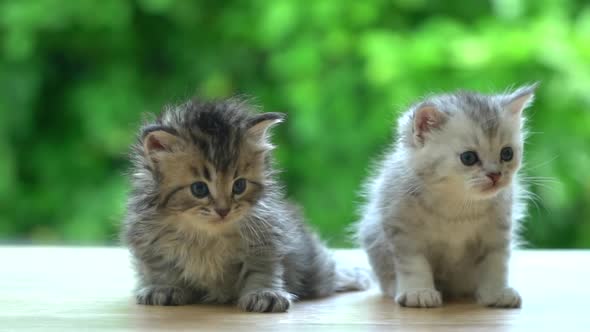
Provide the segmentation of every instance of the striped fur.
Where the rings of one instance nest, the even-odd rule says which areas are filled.
[[[142,304],[163,305],[178,305],[202,302],[237,303],[244,311],[285,312],[294,298],[327,296],[338,290],[359,289],[366,287],[366,279],[359,272],[352,280],[349,273],[340,275],[329,252],[304,223],[298,210],[286,202],[272,162],[268,128],[283,120],[283,115],[276,113],[257,113],[243,98],[210,102],[192,100],[181,105],[167,107],[159,117],[143,126],[132,149],[131,189],[122,236],[132,255],[138,276],[137,301]],[[196,182],[205,183],[210,193],[201,199],[190,190]],[[232,188],[238,179],[246,179],[246,189],[237,195]]]

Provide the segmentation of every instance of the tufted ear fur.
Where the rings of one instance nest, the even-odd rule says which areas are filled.
[[[522,111],[531,105],[534,99],[534,93],[539,83],[536,83],[531,85],[525,86],[519,88],[509,95],[507,99],[504,103],[504,107],[514,115],[521,115]]]
[[[272,149],[272,145],[269,141],[269,129],[273,126],[285,120],[286,115],[282,113],[272,112],[267,113],[263,113],[256,116],[252,119],[248,125],[247,131],[247,135],[253,140],[259,144]]]
[[[415,143],[419,145],[423,145],[427,135],[434,130],[439,128],[443,125],[446,120],[446,115],[442,112],[437,109],[434,105],[428,104],[418,105],[414,113],[413,126],[414,137]]]
[[[163,127],[149,127],[144,130],[142,137],[144,153],[152,163],[157,163],[161,157],[162,153],[171,152],[176,148],[182,146],[182,141],[173,130]]]

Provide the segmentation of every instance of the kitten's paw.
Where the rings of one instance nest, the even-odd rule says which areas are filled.
[[[138,304],[151,305],[171,306],[188,304],[190,300],[189,292],[180,288],[171,286],[147,286],[149,287],[144,287],[138,290],[136,296],[136,300]]]
[[[424,308],[439,307],[442,305],[442,298],[441,293],[434,289],[422,288],[417,289],[408,289],[404,291],[399,292],[395,298],[396,302],[401,305],[407,307],[420,307]]]
[[[339,270],[337,275],[335,291],[337,292],[356,291],[361,291],[369,289],[371,285],[371,278],[369,273],[367,270],[357,267],[350,269],[343,269]]]
[[[519,308],[522,304],[522,300],[519,294],[515,289],[511,288],[505,288],[498,291],[481,291],[476,294],[477,301],[481,304],[487,306],[491,307],[504,308]]]
[[[238,301],[238,305],[242,310],[250,312],[286,312],[290,306],[292,295],[285,291],[269,289],[261,289],[253,291],[242,296]]]

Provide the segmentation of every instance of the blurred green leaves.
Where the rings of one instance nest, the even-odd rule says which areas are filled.
[[[102,1],[24,0],[0,2],[0,241],[91,243],[114,243],[125,200],[126,182],[123,174],[127,166],[125,154],[144,112],[158,112],[165,103],[177,103],[195,94],[208,98],[242,94],[253,95],[265,110],[289,112],[288,121],[276,129],[277,156],[291,198],[302,205],[311,222],[332,245],[349,245],[346,229],[355,219],[361,187],[373,161],[392,140],[392,129],[398,113],[424,94],[464,88],[492,92],[532,81],[542,81],[536,103],[529,113],[532,135],[527,146],[525,170],[536,198],[525,226],[525,236],[532,247],[590,247],[590,39],[590,5],[583,1],[446,1],[368,0],[364,1],[230,0],[221,2],[172,0]]]

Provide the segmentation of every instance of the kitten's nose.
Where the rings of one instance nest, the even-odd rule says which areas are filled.
[[[215,210],[218,215],[222,218],[226,217],[229,214],[230,210],[229,208],[216,208]]]
[[[493,184],[497,183],[501,176],[501,173],[497,172],[493,172],[495,173],[487,173],[486,176],[492,180]]]

